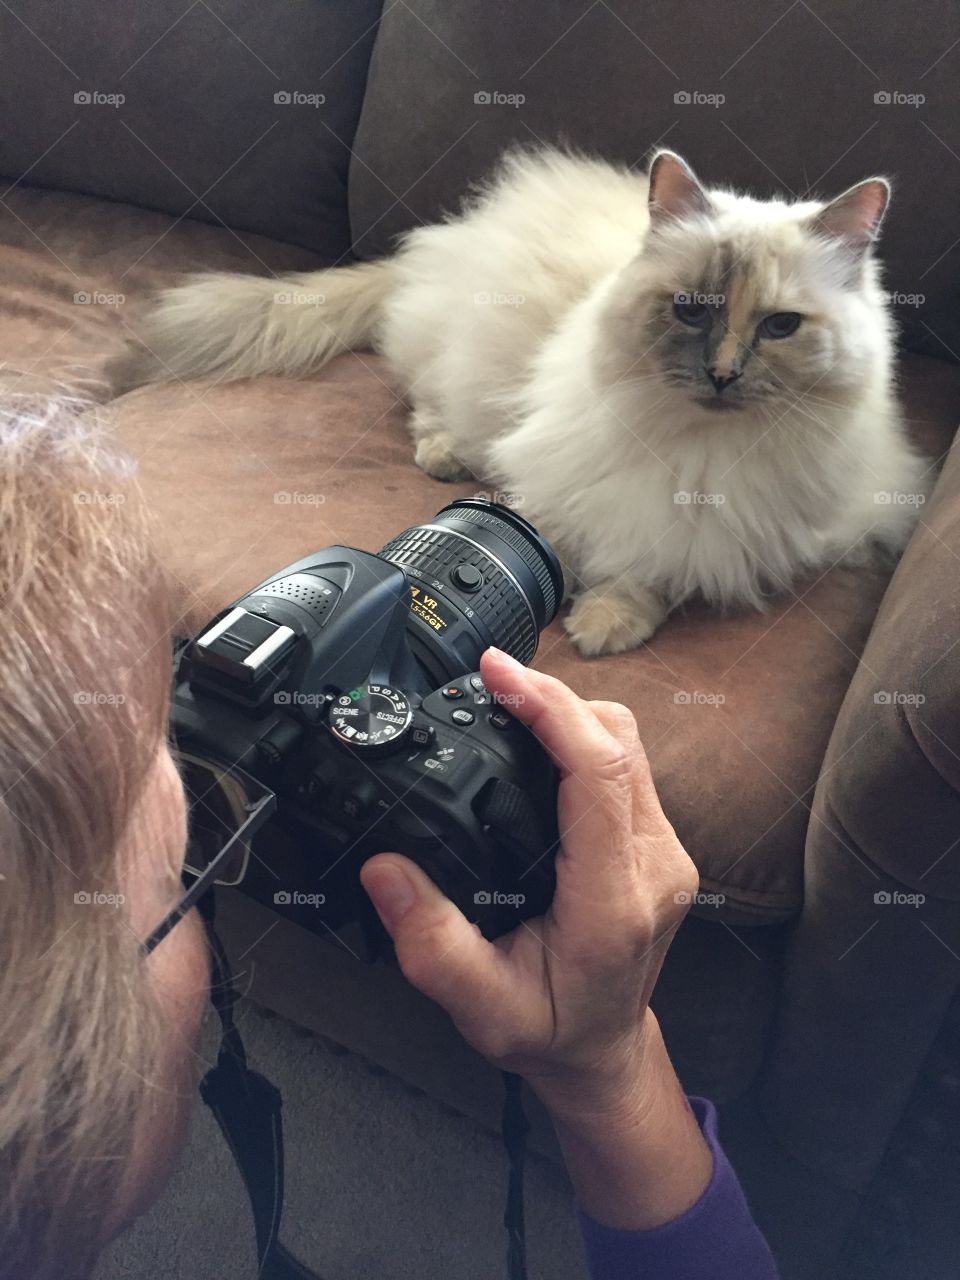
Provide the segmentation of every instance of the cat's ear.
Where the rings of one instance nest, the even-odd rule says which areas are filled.
[[[813,218],[814,231],[841,242],[858,257],[862,257],[877,239],[890,198],[891,190],[889,182],[880,176],[856,184],[828,204]]]
[[[709,198],[693,171],[681,157],[672,151],[664,149],[654,155],[649,172],[649,212],[652,226],[667,222],[710,213],[711,209]]]

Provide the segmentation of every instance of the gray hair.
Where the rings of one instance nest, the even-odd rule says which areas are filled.
[[[0,404],[0,607],[4,616],[0,661],[0,1278],[63,1280],[87,1276],[103,1240],[104,1220],[122,1187],[138,1117],[155,1104],[149,1084],[160,1058],[160,1017],[126,912],[116,904],[123,881],[124,838],[165,731],[170,665],[168,594],[151,552],[132,468],[77,404],[19,399]]]

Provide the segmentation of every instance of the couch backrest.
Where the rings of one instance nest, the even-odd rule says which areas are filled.
[[[406,0],[385,7],[371,66],[350,176],[351,220],[358,252],[369,257],[386,251],[395,235],[454,206],[469,182],[482,178],[506,143],[566,140],[609,157],[638,165],[656,142],[677,148],[709,182],[738,184],[760,193],[831,194],[876,171],[892,175],[896,190],[883,239],[883,255],[907,345],[950,359],[960,359],[960,12],[955,0],[925,0],[923,6],[890,0],[782,0],[773,5],[736,0],[594,0]]]
[[[0,174],[13,181],[70,189],[265,234],[318,251],[331,262],[350,250],[346,195],[349,146],[360,109],[381,0],[286,0],[280,5],[251,0],[107,0],[14,0],[0,6]]]

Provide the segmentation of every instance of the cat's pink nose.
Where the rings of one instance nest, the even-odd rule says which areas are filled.
[[[741,376],[739,371],[733,370],[726,372],[721,372],[715,366],[707,369],[706,372],[714,388],[718,394],[722,393],[726,387],[733,383]]]

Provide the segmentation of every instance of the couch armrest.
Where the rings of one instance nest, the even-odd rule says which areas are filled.
[[[960,442],[951,451],[930,503],[921,509],[918,527],[887,592],[838,719],[826,758],[818,798],[834,812],[853,842],[884,871],[914,891],[960,901],[960,847],[951,855],[960,832]],[[808,850],[815,856],[816,842]]]
[[[779,1136],[793,1152],[847,1187],[863,1189],[874,1172],[960,979],[960,517],[960,445],[955,445],[886,596],[837,720],[814,797],[805,853],[804,909],[788,949],[778,1029],[764,1075],[765,1108]]]

